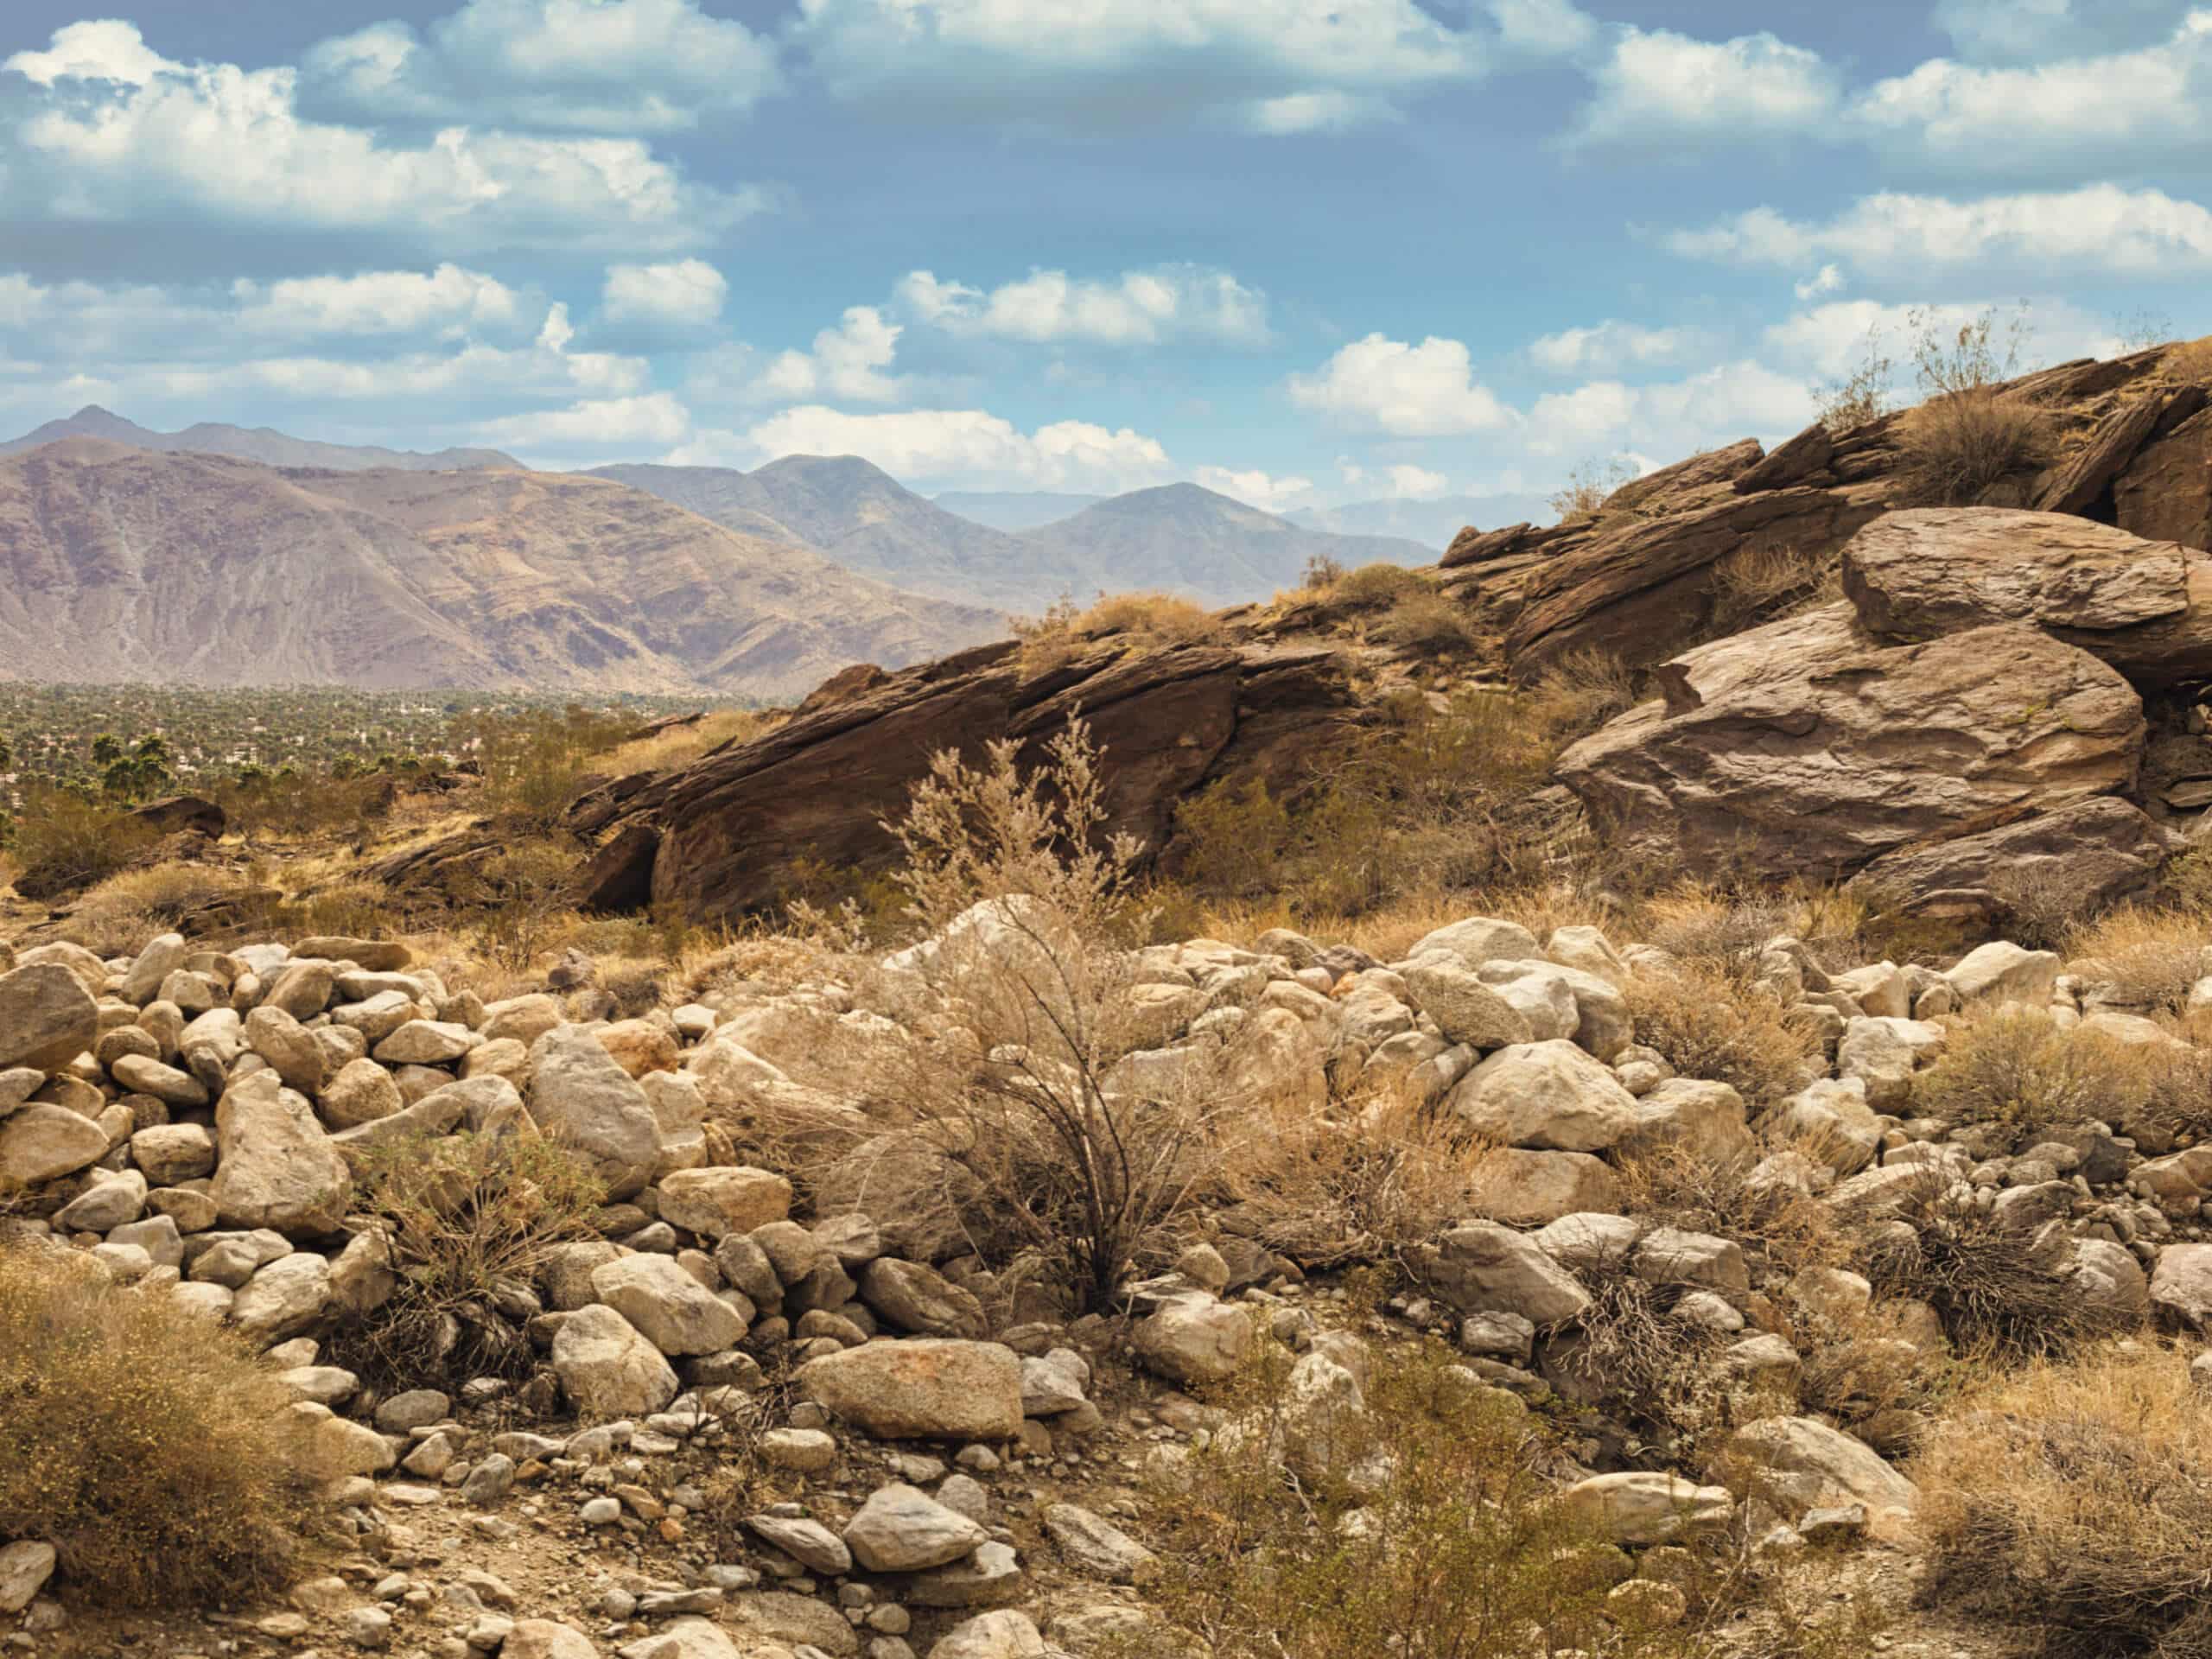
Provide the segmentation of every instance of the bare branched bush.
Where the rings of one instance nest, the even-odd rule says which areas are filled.
[[[1770,1267],[1791,1275],[1812,1268],[1837,1265],[1848,1256],[1848,1243],[1838,1229],[1834,1211],[1825,1201],[1796,1184],[1759,1177],[1760,1165],[1777,1152],[1802,1151],[1810,1163],[1820,1164],[1826,1149],[1816,1146],[1757,1147],[1717,1157],[1681,1141],[1669,1141],[1623,1154],[1617,1163],[1623,1191],[1622,1213],[1734,1242],[1757,1269]]]
[[[1923,1184],[1903,1197],[1895,1219],[1871,1228],[1862,1245],[1860,1269],[1880,1294],[1923,1302],[1934,1309],[1955,1349],[2005,1363],[2069,1351],[2098,1332],[2103,1318],[2052,1262],[2040,1258],[2027,1232],[1949,1190],[1947,1180],[1931,1172]]]
[[[2145,1345],[2099,1349],[2068,1361],[2040,1363],[1966,1397],[1928,1439],[1911,1471],[1923,1492],[1918,1517],[1934,1569],[1921,1592],[1928,1603],[2018,1626],[2056,1659],[2204,1659],[2212,1654],[2212,1600],[2207,1599],[2204,1539],[2212,1528],[2212,1422],[2183,1351]]]
[[[15,887],[27,898],[47,898],[73,893],[111,877],[143,857],[159,837],[147,823],[118,807],[67,790],[41,786],[28,791],[21,811],[16,816],[8,853],[16,870]]]
[[[1811,1027],[1790,1020],[1775,997],[1751,983],[1745,970],[1683,961],[1673,971],[1642,973],[1630,980],[1625,991],[1638,1041],[1658,1051],[1681,1076],[1726,1083],[1736,1089],[1753,1112],[1802,1086],[1819,1050]]]
[[[1895,364],[1886,353],[1878,324],[1869,327],[1860,357],[1840,379],[1820,384],[1812,390],[1821,420],[1831,434],[1839,435],[1880,419],[1891,410],[1891,385]]]
[[[604,1200],[605,1185],[588,1164],[556,1143],[512,1126],[505,1131],[404,1137],[363,1150],[357,1188],[359,1202],[378,1223],[397,1287],[391,1298],[340,1337],[337,1351],[378,1379],[419,1386],[424,1378],[525,1375],[536,1358],[523,1329],[529,1313],[528,1296],[555,1246],[590,1235],[591,1215]]]
[[[315,1504],[279,1422],[292,1395],[231,1335],[162,1295],[120,1288],[85,1257],[50,1248],[0,1243],[0,1539],[46,1541],[56,1548],[60,1573],[103,1607],[225,1604],[280,1589],[289,1575]]]
[[[1426,588],[1401,594],[1370,628],[1370,636],[1379,642],[1429,656],[1446,656],[1471,651],[1479,642],[1479,633],[1465,607],[1442,592]]]
[[[1795,547],[1746,545],[1725,556],[1712,566],[1713,620],[1710,626],[1714,634],[1734,633],[1793,613],[1804,607],[1840,598],[1840,559],[1834,555],[1809,557]]]
[[[1951,330],[1924,308],[1908,315],[1916,374],[1924,401],[1904,416],[1898,428],[1905,486],[1914,500],[1931,505],[1971,505],[2000,479],[2046,464],[2055,451],[2055,433],[2048,413],[2027,399],[1998,389],[2015,374],[2031,327],[2025,304],[2001,323],[1993,308]]]

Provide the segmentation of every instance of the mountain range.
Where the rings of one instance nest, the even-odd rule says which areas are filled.
[[[737,532],[607,479],[518,471],[279,470],[226,455],[146,451],[98,439],[73,438],[0,460],[0,678],[236,684],[305,683],[791,696],[856,660],[901,665],[1004,635],[1004,618],[993,609],[906,594],[847,570],[811,549]]]
[[[857,457],[790,456],[747,474],[721,468],[631,465],[598,468],[592,475],[617,480],[749,534],[786,535],[855,571],[917,593],[1034,614],[1063,599],[1085,603],[1102,591],[1159,588],[1217,606],[1259,599],[1298,583],[1307,563],[1319,556],[1353,566],[1379,561],[1411,564],[1433,563],[1436,551],[1406,538],[1357,536],[1308,529],[1192,484],[1171,485],[1109,498],[1067,498],[1091,503],[1042,527],[1011,533],[960,516],[903,486],[880,469]]]
[[[274,467],[321,467],[334,470],[392,469],[415,471],[521,469],[521,463],[499,451],[480,448],[448,448],[429,454],[365,446],[340,445],[296,438],[268,428],[247,429],[227,424],[202,423],[176,432],[164,433],[145,428],[97,405],[88,405],[67,418],[50,421],[20,438],[0,443],[0,457],[70,438],[98,439],[150,451],[225,454]]]

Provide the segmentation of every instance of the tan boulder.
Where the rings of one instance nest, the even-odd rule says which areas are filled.
[[[245,1077],[226,1091],[216,1110],[218,1165],[210,1192],[224,1226],[247,1229],[266,1228],[291,1236],[333,1232],[342,1218],[353,1188],[350,1168],[302,1097],[282,1086],[277,1075],[270,1070]]]
[[[797,1373],[801,1392],[839,1419],[880,1438],[1005,1440],[1019,1435],[1022,1421],[1020,1363],[1013,1351],[997,1344],[963,1340],[908,1339],[874,1341],[809,1361]]]

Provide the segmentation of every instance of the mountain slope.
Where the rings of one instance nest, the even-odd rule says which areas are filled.
[[[1092,586],[1114,590],[1156,588],[1186,592],[1211,603],[1224,604],[1259,598],[1298,583],[1309,560],[1323,556],[1351,567],[1381,561],[1408,564],[1433,563],[1433,551],[1408,540],[1314,532],[1194,484],[1175,484],[1114,497],[1020,538],[1046,553],[1100,575]]]
[[[806,549],[741,535],[604,479],[543,474],[278,471],[224,456],[156,454],[78,438],[0,461],[0,677],[269,684],[301,683],[791,695],[854,661],[908,664],[1003,633],[995,613],[912,595],[855,575]]]
[[[943,492],[931,499],[937,505],[957,516],[996,530],[1018,533],[1061,521],[1108,498],[1096,495],[1046,492]]]
[[[90,438],[123,443],[141,450],[223,454],[274,467],[312,467],[339,470],[394,469],[413,471],[481,469],[521,470],[521,463],[497,450],[454,448],[430,454],[399,451],[370,446],[344,446],[296,438],[268,428],[250,429],[204,422],[175,433],[157,433],[93,404],[65,419],[49,422],[21,438],[0,443],[0,456],[21,453],[68,438]]]

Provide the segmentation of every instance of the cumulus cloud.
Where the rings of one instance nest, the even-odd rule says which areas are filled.
[[[1262,345],[1270,339],[1265,296],[1225,271],[1193,265],[1172,265],[1128,272],[1111,281],[1078,280],[1058,270],[1042,270],[988,291],[916,270],[899,283],[897,298],[912,315],[932,327],[958,336],[996,338],[1036,343],[1148,346],[1172,336],[1200,336],[1242,345]]]
[[[2027,268],[2068,268],[2140,277],[2200,276],[2212,262],[2212,211],[2157,190],[2099,184],[2067,191],[1997,195],[1967,200],[1889,192],[1862,199],[1838,217],[1821,222],[1790,219],[1770,207],[1756,208],[1703,229],[1675,232],[1662,238],[1664,246],[1683,257],[1746,264],[1805,265],[1832,257],[1869,277],[1964,268],[1995,262]]]
[[[1507,48],[1543,55],[1568,54],[1580,50],[1594,41],[1600,28],[1596,20],[1567,0],[1486,0],[1486,6],[1499,30],[1501,41]]]
[[[1885,304],[1867,300],[1834,302],[1796,313],[1762,331],[1763,355],[1830,379],[1840,378],[1864,363],[1871,342],[1900,362],[1908,356],[1911,340],[1923,331],[1943,337],[1986,316],[2006,317],[2018,302],[1991,299],[1919,305]],[[2111,354],[2120,346],[2111,323],[2056,297],[2045,297],[2029,305],[2023,317],[2022,371],[2039,363]]]
[[[1621,27],[1608,55],[1592,72],[1593,89],[1569,134],[1573,145],[1700,143],[1805,131],[1832,118],[1842,98],[1839,77],[1815,53],[1788,43],[1767,31],[1712,43],[1669,30]]]
[[[969,119],[979,111],[1089,125],[1154,122],[1164,114],[1210,117],[1264,132],[1293,133],[1393,115],[1399,99],[1471,79],[1483,70],[1487,37],[1446,26],[1413,0],[1113,0],[1113,3],[1071,6],[1064,0],[802,0],[792,33],[837,98],[879,105],[891,101]],[[1532,35],[1560,26],[1557,7],[1528,0],[1505,9]]]
[[[735,21],[709,16],[694,0],[467,0],[457,10],[431,24],[424,35],[399,20],[379,22],[311,48],[303,62],[310,98],[370,118],[507,122],[543,129],[655,133],[692,127],[707,113],[745,111],[780,84],[776,49]]]
[[[1513,412],[1473,378],[1469,348],[1459,340],[1431,336],[1417,345],[1389,340],[1377,332],[1338,350],[1313,376],[1293,376],[1288,384],[1289,397],[1300,407],[1332,415],[1348,423],[1402,436],[1454,435],[1507,427],[1514,423]]]
[[[676,248],[710,238],[767,204],[764,192],[726,191],[690,182],[639,140],[611,137],[556,138],[451,126],[420,143],[390,141],[375,131],[308,119],[299,111],[297,73],[288,66],[250,71],[232,64],[179,64],[155,54],[128,22],[58,30],[48,51],[16,53],[0,69],[22,77],[29,96],[13,99],[0,143],[17,157],[0,175],[0,206],[16,218],[156,225],[183,218],[202,226],[260,226],[287,231],[362,232],[436,243],[443,252],[484,245]]]
[[[1386,472],[1390,483],[1390,494],[1397,498],[1417,500],[1433,499],[1445,493],[1450,486],[1446,475],[1413,465],[1402,463],[1390,466]]]
[[[690,429],[690,413],[671,393],[657,391],[624,397],[581,401],[560,409],[512,416],[480,424],[477,429],[480,441],[496,447],[523,451],[603,454],[643,446],[677,443]]]
[[[1614,380],[1599,381],[1538,398],[1529,413],[1528,440],[1530,450],[1541,454],[1586,454],[1630,447],[1669,455],[1685,454],[1701,446],[1754,435],[1770,438],[1792,435],[1811,423],[1816,410],[1805,382],[1750,359],[1726,363],[1678,381],[1633,386]]]
[[[892,402],[905,393],[901,378],[882,373],[892,364],[902,327],[887,321],[875,307],[849,307],[837,327],[817,334],[811,353],[787,351],[772,359],[751,387],[749,395],[762,401],[790,401],[825,395],[861,402]]]
[[[608,269],[602,291],[602,314],[608,321],[696,326],[710,323],[719,317],[728,294],[728,282],[713,265],[696,258],[650,264],[616,264]]]
[[[1302,499],[1311,495],[1314,487],[1312,480],[1302,476],[1276,476],[1258,469],[1241,470],[1204,465],[1196,469],[1192,480],[1200,486],[1230,497],[1265,512],[1280,512],[1300,505]]]
[[[1538,366],[1551,372],[1565,374],[1597,372],[1628,367],[1648,367],[1677,362],[1696,352],[1704,342],[1699,331],[1680,327],[1649,327],[1611,319],[1592,327],[1571,328],[1539,338],[1529,346],[1529,355]]]
[[[456,333],[503,327],[520,321],[519,296],[505,284],[490,276],[447,263],[429,272],[391,270],[282,279],[266,284],[240,277],[230,289],[240,325],[257,332],[303,334],[380,335],[424,332]]]
[[[1160,442],[1126,428],[1113,429],[1077,421],[1058,422],[1026,433],[1005,419],[982,410],[925,410],[855,415],[819,405],[805,405],[781,411],[742,432],[702,432],[667,457],[674,464],[749,464],[791,454],[858,454],[906,481],[940,487],[1065,489],[1115,493],[1165,482],[1175,470]]]
[[[1814,276],[1794,283],[1794,292],[1799,300],[1805,301],[1839,292],[1848,285],[1840,266],[1832,262],[1822,265]]]

